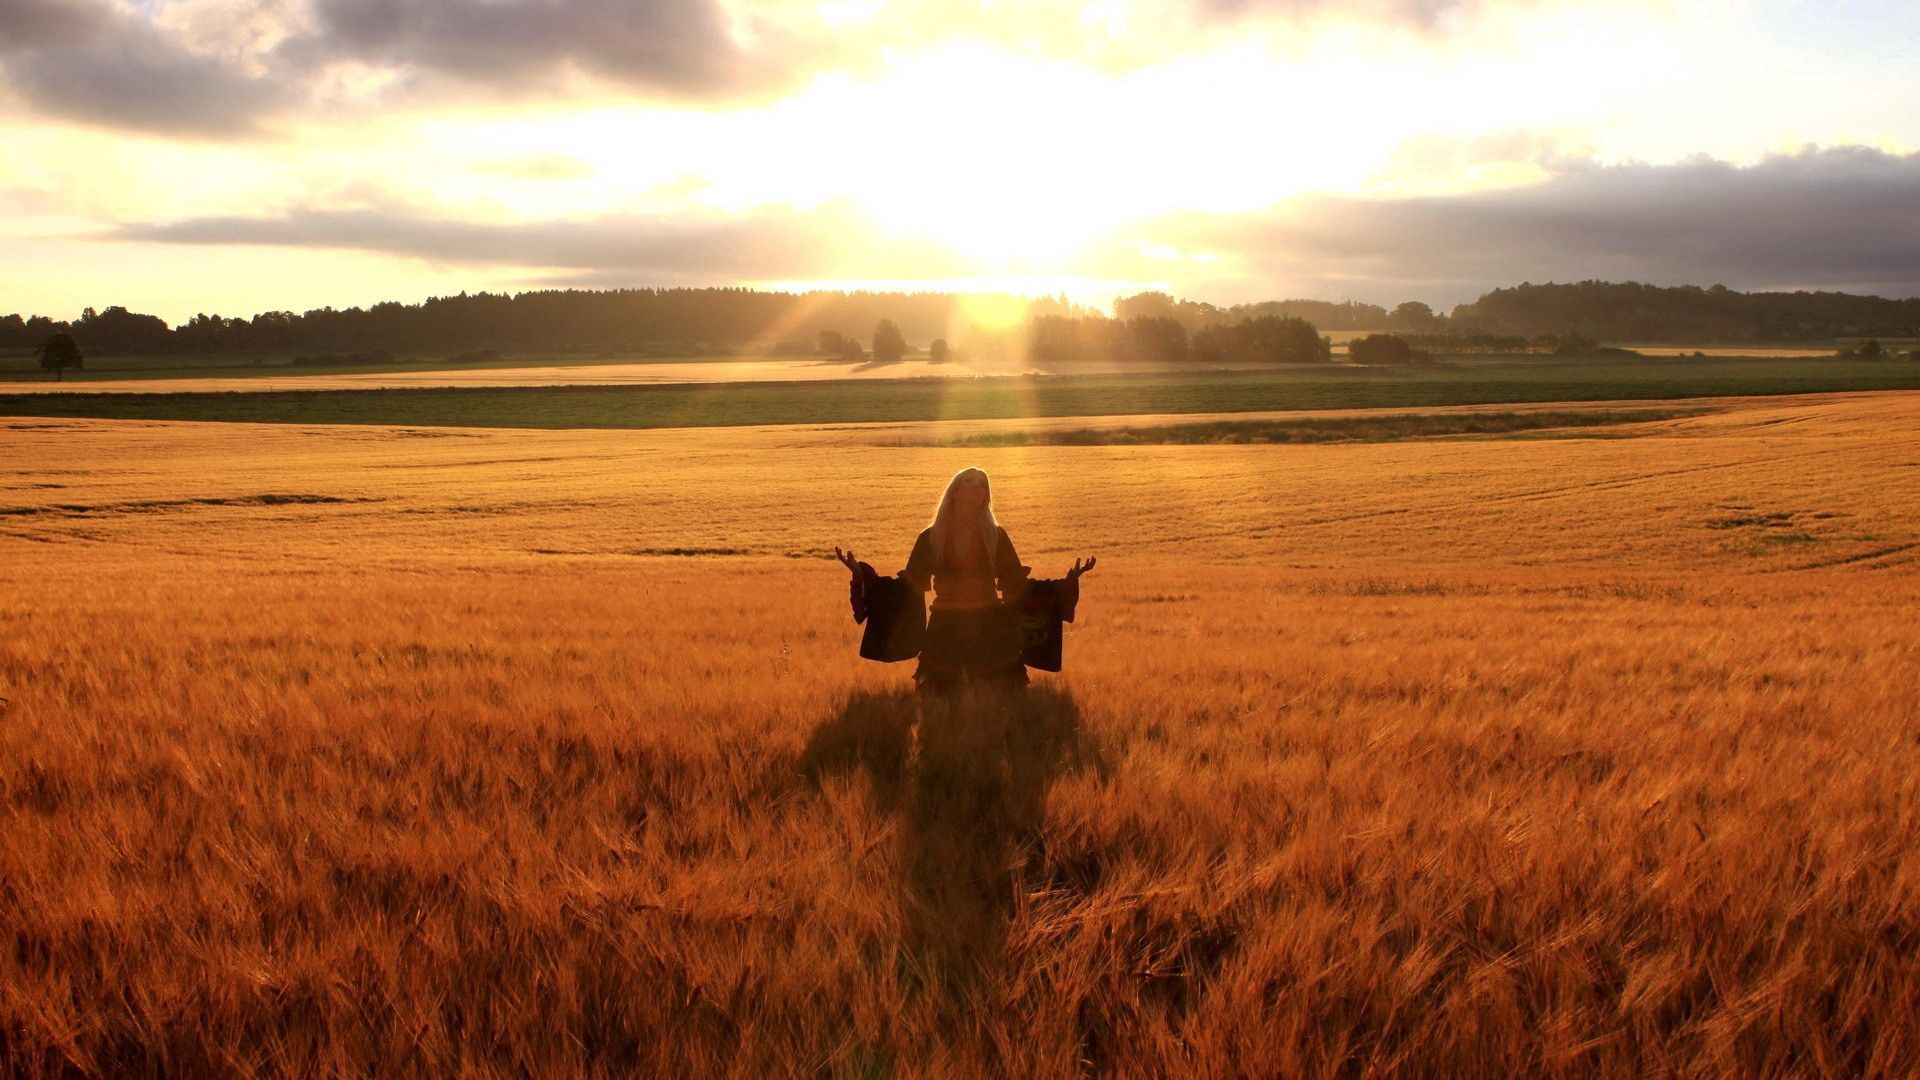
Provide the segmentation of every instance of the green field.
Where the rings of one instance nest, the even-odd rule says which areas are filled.
[[[245,392],[0,394],[0,415],[16,416],[542,428],[635,428],[1179,413],[1206,413],[1767,395],[1920,388],[1920,363],[1810,360],[1526,362],[1404,369],[1303,366],[1255,372],[1187,372],[1126,375],[684,384],[656,386],[584,386]]]

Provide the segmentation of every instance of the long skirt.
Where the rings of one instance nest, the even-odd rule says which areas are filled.
[[[974,609],[932,609],[929,615],[915,676],[916,687],[929,692],[942,693],[962,685],[988,683],[1006,686],[1024,686],[1029,681],[1021,657],[1023,642],[1018,611],[1003,605]]]

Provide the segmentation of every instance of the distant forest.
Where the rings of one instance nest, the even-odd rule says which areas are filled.
[[[738,288],[533,291],[517,294],[476,293],[360,308],[265,312],[246,318],[201,314],[178,326],[121,307],[91,308],[73,321],[15,314],[0,316],[0,349],[33,349],[57,332],[71,334],[88,354],[298,353],[446,357],[485,351],[681,356],[747,352],[796,355],[839,351],[866,339],[884,319],[917,351],[959,335],[953,345],[966,346],[970,311],[1027,303],[1026,324],[1009,335],[1036,358],[1067,359],[1088,355],[1203,360],[1272,354],[1272,359],[1324,359],[1312,337],[1322,331],[1381,331],[1410,335],[1433,347],[1456,341],[1464,349],[1563,334],[1610,342],[1754,343],[1920,335],[1920,301],[1826,292],[1744,293],[1727,289],[1588,282],[1498,288],[1444,315],[1416,301],[1392,308],[1352,302],[1289,300],[1222,307],[1151,292],[1120,299],[1111,318],[1058,297],[1037,300],[895,292],[767,292]]]
[[[385,302],[364,308],[269,311],[248,318],[201,314],[176,327],[123,307],[89,308],[73,322],[16,315],[0,316],[0,348],[38,345],[53,333],[70,333],[90,354],[264,352],[360,353],[374,350],[427,357],[481,350],[581,353],[607,351],[638,355],[684,356],[731,352],[749,347],[762,352],[814,353],[824,331],[866,337],[882,319],[891,320],[910,339],[922,345],[949,332],[965,299],[946,293],[837,292],[783,293],[734,288],[595,290],[550,290],[515,294],[477,293],[431,298],[417,304]],[[974,301],[1032,305],[1043,314],[1071,314],[1080,311],[1062,299],[986,297]]]
[[[1528,284],[1495,290],[1453,310],[1451,322],[1461,331],[1529,335],[1571,332],[1607,341],[1692,343],[1809,341],[1848,337],[1920,337],[1920,298],[1900,299],[1832,292],[1738,292],[1719,285],[1670,287],[1589,281],[1572,284]]]
[[[1118,301],[1115,312],[1117,318],[1173,318],[1191,332],[1263,317],[1302,318],[1322,330],[1359,330],[1466,339],[1534,339],[1548,335],[1573,335],[1610,342],[1717,343],[1824,341],[1839,337],[1920,337],[1920,299],[1896,299],[1831,292],[1738,292],[1719,285],[1708,288],[1586,281],[1568,284],[1524,284],[1494,290],[1444,315],[1415,300],[1390,309],[1371,304],[1292,300],[1223,307],[1148,292]]]

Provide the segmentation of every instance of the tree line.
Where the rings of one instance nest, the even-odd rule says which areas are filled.
[[[914,349],[952,339],[972,306],[1026,305],[1027,319],[994,346],[1001,352],[1024,350],[1037,362],[1094,359],[1218,362],[1257,359],[1308,361],[1328,358],[1319,331],[1373,331],[1405,338],[1413,347],[1446,353],[1565,351],[1560,341],[1757,342],[1920,337],[1920,301],[1828,292],[1738,292],[1727,288],[1588,282],[1501,287],[1443,314],[1416,300],[1394,306],[1297,299],[1223,306],[1146,291],[1116,301],[1111,318],[1061,297],[1025,298],[901,292],[770,292],[741,288],[588,290],[476,293],[362,307],[264,312],[243,318],[201,313],[176,326],[120,306],[89,308],[73,321],[17,314],[0,316],[0,350],[38,349],[55,334],[71,335],[90,355],[142,353],[220,354],[310,353],[316,358],[398,355],[433,358],[501,351],[648,356],[718,355],[742,350],[789,355],[868,355],[864,342],[883,319]],[[896,352],[890,337],[879,351]]]
[[[1898,299],[1833,292],[1738,292],[1722,285],[1663,287],[1630,282],[1585,281],[1567,284],[1526,284],[1494,290],[1452,311],[1449,328],[1465,332],[1531,336],[1572,332],[1596,339],[1621,342],[1712,343],[1823,341],[1839,337],[1920,337],[1920,298]]]
[[[1365,330],[1407,332],[1438,330],[1442,324],[1428,305],[1417,301],[1404,302],[1391,311],[1383,306],[1352,301],[1334,302],[1304,299],[1279,300],[1220,307],[1205,302],[1177,299],[1164,292],[1148,291],[1123,298],[1115,302],[1115,317],[1125,320],[1140,318],[1170,318],[1180,323],[1190,334],[1209,328],[1265,318],[1291,318],[1309,322],[1321,330],[1342,331]]]
[[[947,334],[953,323],[964,320],[963,303],[1026,304],[1043,314],[1082,311],[1063,297],[1032,299],[1008,296],[965,297],[934,292],[775,292],[736,288],[667,288],[611,290],[547,290],[510,294],[481,292],[431,298],[416,304],[385,302],[362,308],[268,311],[245,317],[201,313],[172,328],[162,319],[120,307],[90,308],[70,322],[39,315],[0,315],[0,349],[36,348],[54,333],[71,334],[92,354],[178,353],[189,354],[312,352],[318,354],[353,354],[384,350],[396,355],[439,356],[485,349],[571,353],[614,351],[637,356],[714,355],[750,346],[759,351],[805,354],[815,351],[818,333],[828,330],[863,336],[883,318],[892,321],[908,339],[924,342]]]
[[[1495,289],[1444,314],[1419,301],[1408,301],[1390,309],[1370,304],[1291,300],[1225,307],[1179,299],[1160,292],[1142,293],[1117,302],[1115,315],[1122,318],[1163,317],[1176,319],[1191,332],[1265,315],[1304,318],[1324,330],[1363,330],[1423,338],[1452,352],[1540,352],[1543,337],[1574,335],[1593,341],[1687,343],[1787,342],[1853,337],[1920,337],[1920,298],[1898,299],[1833,292],[1738,292],[1722,285],[1665,287],[1632,282],[1584,281],[1564,284],[1525,284]]]
[[[1286,363],[1319,362],[1331,360],[1331,344],[1312,323],[1295,316],[1262,315],[1202,326],[1190,332],[1180,319],[1168,316],[1108,317],[1104,316],[1039,316],[1030,321],[1027,356],[1033,363],[1116,362]]]

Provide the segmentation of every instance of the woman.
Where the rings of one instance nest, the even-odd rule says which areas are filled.
[[[1029,681],[1021,657],[1022,639],[1018,612],[1010,605],[1018,601],[1027,584],[1028,568],[1021,564],[1009,537],[992,514],[988,476],[979,468],[966,468],[954,475],[943,494],[931,524],[918,535],[902,577],[915,589],[934,592],[915,676],[917,688],[940,694],[966,683],[1023,686]],[[1076,579],[1094,566],[1095,559],[1075,562],[1069,577]],[[851,553],[843,553],[843,563],[858,566]]]

